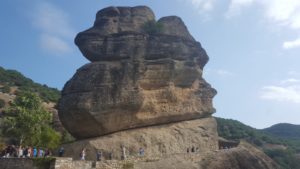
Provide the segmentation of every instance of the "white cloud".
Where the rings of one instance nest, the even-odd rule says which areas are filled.
[[[227,77],[235,75],[231,72],[227,70],[222,69],[218,69],[217,71],[216,69],[216,74],[222,77]]]
[[[279,83],[284,84],[288,84],[295,83],[299,83],[300,81],[299,79],[292,78],[288,78],[290,79],[283,80]]]
[[[299,76],[300,78],[300,73],[294,70],[290,70],[290,72],[289,70],[287,74],[290,76],[294,77],[298,77]]]
[[[274,22],[278,23],[279,24],[289,26],[290,28],[299,29],[300,27],[300,1],[298,0],[271,0],[273,1],[268,0],[264,0],[262,1],[261,1],[263,6],[264,6],[266,12],[265,13],[267,18]]]
[[[300,38],[292,41],[287,41],[283,43],[283,47],[284,49],[288,49],[300,47]]]
[[[300,80],[298,79],[294,79],[290,78],[292,79],[283,80],[279,85],[272,85],[263,87],[261,93],[260,98],[262,99],[269,100],[273,100],[283,102],[300,103]]]
[[[227,70],[223,69],[206,69],[208,70],[204,70],[204,74],[206,75],[217,76],[223,78],[231,77],[235,75],[235,74]]]
[[[262,8],[264,12],[264,17],[267,21],[276,25],[284,28],[293,29],[300,32],[300,0],[231,0],[229,6],[228,10],[225,15],[227,18],[231,18],[241,13],[244,8],[248,7],[253,4],[259,5],[256,7]],[[282,47],[285,49],[290,49],[300,47],[300,38],[289,41],[283,42]]]
[[[44,34],[42,35],[40,40],[42,48],[46,50],[47,51],[57,54],[70,52],[71,50],[70,46],[62,39],[53,35]]]
[[[254,0],[231,0],[231,2],[230,2],[228,10],[225,15],[227,17],[225,18],[230,18],[234,16],[239,14],[241,12],[242,8],[249,6],[252,4],[253,4]]]
[[[214,4],[215,0],[187,0],[185,1],[191,2],[194,7],[198,10],[200,11],[198,12],[205,12],[213,10],[214,6]]]
[[[71,51],[70,43],[73,42],[73,38],[75,34],[72,28],[69,23],[68,16],[65,12],[52,4],[44,1],[40,1],[36,6],[31,14],[32,22],[33,26],[40,31],[40,44],[42,48],[49,52],[56,54],[64,54]]]

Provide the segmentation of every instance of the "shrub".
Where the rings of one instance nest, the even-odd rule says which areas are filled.
[[[163,28],[163,25],[162,24],[157,22],[153,20],[151,21],[146,22],[143,26],[143,30],[147,33],[149,34],[153,34],[162,32]]]
[[[5,105],[5,101],[2,99],[0,99],[0,108],[3,108]]]
[[[10,87],[7,85],[6,85],[2,87],[1,90],[3,93],[10,93]]]

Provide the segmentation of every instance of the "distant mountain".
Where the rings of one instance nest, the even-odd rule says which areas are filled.
[[[252,127],[246,125],[236,120],[219,118],[216,117],[217,122],[218,126],[218,132],[219,136],[231,140],[245,140],[250,143],[257,146],[261,149],[270,157],[278,163],[284,169],[300,169],[299,157],[300,151],[300,139],[294,139],[299,137],[299,125],[283,124],[278,124],[271,127],[263,130],[259,130]]]
[[[285,123],[278,123],[280,124],[276,124],[268,128],[262,130],[265,132],[278,137],[288,139],[299,139],[300,141],[300,125],[297,125]]]
[[[19,91],[20,92],[24,91],[28,91],[37,93],[41,97],[43,101],[48,102],[52,102],[57,103],[57,102],[60,97],[60,91],[57,89],[49,87],[48,86],[33,82],[32,80],[26,77],[19,72],[15,70],[7,70],[2,67],[0,67],[0,92],[2,93],[6,93],[12,95],[17,95]]]

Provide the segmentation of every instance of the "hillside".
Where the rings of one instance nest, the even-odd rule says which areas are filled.
[[[285,123],[280,123],[278,124],[277,124],[265,129],[263,129],[263,131],[270,134],[281,138],[294,139],[299,139],[300,141],[300,125],[297,125]]]
[[[11,107],[10,103],[14,101],[16,97],[25,92],[32,92],[37,94],[41,98],[43,106],[48,111],[52,113],[52,126],[55,130],[60,132],[62,136],[62,142],[67,142],[74,139],[70,135],[62,126],[60,121],[58,117],[57,111],[55,107],[60,97],[60,92],[58,89],[49,87],[47,85],[43,85],[35,82],[29,78],[26,77],[19,72],[15,70],[7,70],[0,66],[0,150],[1,148],[1,143],[5,140],[10,137],[3,134],[2,131],[3,120],[7,115],[4,110]]]
[[[13,96],[18,94],[18,92],[27,91],[38,93],[38,94],[44,102],[52,102],[56,103],[58,100],[60,96],[60,91],[57,89],[48,87],[48,86],[33,82],[32,80],[26,77],[19,72],[15,70],[7,70],[0,66],[0,92],[5,93],[7,97],[3,98],[0,97],[1,99],[6,100],[11,100],[11,96],[10,99],[7,95]]]
[[[300,140],[291,139],[293,135],[291,131],[288,137],[271,134],[267,131],[263,130],[259,130],[246,125],[236,120],[226,119],[216,117],[218,125],[218,132],[221,137],[231,140],[245,140],[263,150],[265,153],[279,164],[285,169],[289,169],[291,168],[296,169],[300,169],[299,157],[300,149]],[[278,129],[274,131],[280,131],[284,133],[284,130],[289,130],[289,128],[282,128],[280,124]],[[293,132],[295,132],[295,137],[299,131],[295,126],[291,125],[286,126],[293,126]],[[276,126],[278,125],[273,125]]]

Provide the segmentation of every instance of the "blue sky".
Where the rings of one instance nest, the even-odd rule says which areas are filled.
[[[161,16],[176,15],[181,17],[196,40],[200,42],[207,52],[210,58],[209,62],[204,68],[204,78],[218,91],[218,95],[214,98],[214,104],[217,110],[215,116],[236,119],[257,128],[263,128],[279,122],[285,122],[300,124],[300,9],[300,0],[294,0],[166,0],[162,1],[138,0],[127,1],[121,0],[112,0],[108,1],[94,0],[85,1],[81,0],[72,1],[52,0],[11,0],[0,2],[0,18],[1,22],[0,41],[0,66],[9,69],[15,69],[37,82],[61,89],[66,81],[70,79],[78,68],[89,62],[81,54],[73,42],[75,34],[92,26],[97,11],[108,6],[127,6],[146,5],[153,9],[158,20]]]

